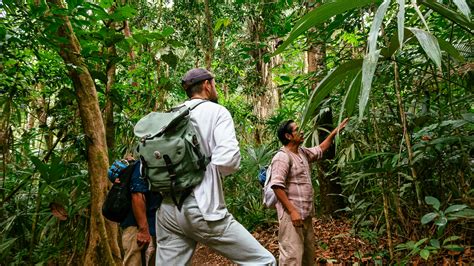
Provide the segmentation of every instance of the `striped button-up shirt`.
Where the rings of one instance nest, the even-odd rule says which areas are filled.
[[[320,146],[310,148],[300,147],[297,155],[284,147],[273,157],[271,167],[272,167],[270,184],[272,188],[275,187],[282,187],[285,191],[288,198],[292,203],[300,212],[302,219],[306,219],[314,214],[313,198],[314,192],[311,180],[311,174],[310,163],[322,158],[322,151]],[[285,210],[279,201],[276,205],[279,219],[281,218]]]

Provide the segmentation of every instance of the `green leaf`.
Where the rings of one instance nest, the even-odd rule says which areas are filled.
[[[465,0],[453,0],[454,3],[458,8],[465,17],[466,15],[466,17],[469,21],[470,19],[471,12],[469,6],[466,2]]]
[[[459,236],[451,236],[447,238],[443,241],[443,246],[448,243],[451,242],[461,239],[461,237]]]
[[[432,221],[432,220],[438,216],[438,214],[432,212],[427,214],[426,214],[421,218],[421,222],[423,225],[428,223]]]
[[[420,240],[414,245],[414,248],[416,248],[420,246],[422,244],[428,240],[428,238],[424,238]]]
[[[175,32],[173,28],[169,26],[167,26],[163,29],[162,33],[163,37],[167,37],[174,33]]]
[[[5,240],[6,239],[2,239],[2,243],[0,245],[0,254],[7,254],[7,252],[13,244],[17,239],[18,238],[12,238]]]
[[[420,252],[420,256],[425,260],[427,260],[428,259],[430,255],[430,251],[429,250],[425,248],[426,249],[421,250]]]
[[[374,53],[367,54],[364,58],[362,70],[362,91],[359,100],[359,121],[362,121],[364,112],[368,101],[371,89],[371,86],[380,53],[380,50],[378,50]]]
[[[435,63],[439,70],[440,68],[441,70],[441,52],[437,38],[435,37],[430,33],[426,31],[420,29],[414,28],[407,28],[415,35],[423,49],[430,59]]]
[[[99,5],[103,8],[106,9],[112,6],[112,5],[114,1],[112,0],[100,0],[100,1]]]
[[[458,245],[452,244],[448,245],[442,247],[449,250],[461,252],[464,251],[464,248]]]
[[[436,220],[435,220],[434,224],[440,227],[441,227],[446,225],[448,221],[446,217],[443,215],[441,216]]]
[[[425,197],[425,201],[428,205],[432,205],[435,210],[439,210],[440,204],[439,200],[436,198],[431,196],[427,196]]]
[[[373,20],[369,34],[368,40],[369,54],[375,54],[377,50],[377,39],[384,16],[390,3],[390,0],[385,0],[380,6],[377,10]]]
[[[463,16],[456,12],[450,9],[434,0],[419,0],[418,2],[427,7],[439,13],[440,14],[444,17],[450,20],[466,30],[472,34],[472,32],[474,28],[474,24],[472,23]]]
[[[455,213],[452,213],[448,216],[452,217],[461,218],[471,219],[474,219],[474,210],[472,209],[464,209]]]
[[[441,247],[440,243],[438,239],[432,239],[430,240],[430,244],[433,248],[434,247],[438,249],[442,248]]]
[[[288,38],[284,41],[272,55],[274,56],[280,53],[299,36],[305,32],[309,29],[325,22],[330,18],[334,16],[356,8],[362,7],[373,3],[380,2],[380,0],[335,0],[330,2],[325,3],[309,12],[298,21],[290,33]]]
[[[316,88],[312,93],[309,100],[304,112],[301,125],[305,125],[313,116],[316,109],[321,103],[331,90],[335,89],[339,85],[347,78],[356,75],[360,70],[363,61],[360,59],[355,59],[342,64],[333,70],[320,82]]]
[[[125,5],[125,6],[117,8],[111,16],[112,19],[116,21],[121,21],[134,17],[137,13],[137,11],[132,7],[128,5]]]
[[[449,206],[445,211],[445,215],[446,214],[453,212],[457,212],[468,207],[467,205],[453,205]]]
[[[438,42],[440,46],[441,49],[447,53],[456,60],[462,63],[463,62],[465,61],[464,57],[460,54],[458,50],[450,43],[440,38],[438,38]]]
[[[346,109],[347,113],[347,116],[351,116],[355,108],[355,107],[360,90],[361,84],[361,77],[362,79],[361,71],[359,71],[356,76],[351,83],[347,92],[343,100],[342,106]],[[342,120],[342,113],[341,111],[341,117],[340,117]]]
[[[401,50],[403,46],[404,36],[404,30],[405,10],[405,0],[397,0],[399,6],[399,10],[397,14],[397,20],[398,32],[399,46]]]

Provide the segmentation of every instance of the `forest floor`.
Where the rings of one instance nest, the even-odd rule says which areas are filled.
[[[373,256],[381,251],[388,252],[388,247],[385,239],[379,239],[370,243],[366,240],[352,236],[351,232],[352,228],[351,223],[344,219],[315,219],[313,221],[313,226],[315,234],[315,261],[317,265],[351,265],[357,263],[367,265],[382,265],[390,264],[379,256]],[[235,265],[229,260],[204,245],[198,245],[192,261],[192,265]],[[268,228],[255,230],[252,235],[278,259],[278,226],[275,224]],[[474,260],[471,250],[464,250],[463,254],[451,254],[451,256],[444,256],[437,261],[434,261],[428,264],[445,265],[473,265]],[[418,257],[412,260],[409,264],[416,265],[424,265],[427,263]]]

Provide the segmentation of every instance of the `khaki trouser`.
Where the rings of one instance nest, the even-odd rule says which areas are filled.
[[[295,227],[292,223],[290,215],[285,211],[279,222],[279,231],[278,235],[279,241],[279,265],[314,265],[314,233],[312,225],[312,217],[309,217],[303,221],[303,227]]]
[[[142,266],[142,249],[145,246],[139,247],[137,243],[137,238],[138,228],[135,226],[129,226],[123,230],[122,237],[122,244],[125,252],[123,262],[123,266]],[[145,252],[145,257],[146,265],[151,266],[155,266],[155,241],[153,237]]]
[[[223,219],[215,221],[205,221],[199,209],[194,195],[189,195],[185,201],[180,212],[173,203],[165,199],[157,212],[156,219],[157,231],[157,242],[156,265],[190,265],[197,241],[211,248],[239,265],[276,265],[276,261],[273,255],[260,244],[241,224],[236,221],[229,212]]]

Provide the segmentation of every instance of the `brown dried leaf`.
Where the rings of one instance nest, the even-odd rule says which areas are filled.
[[[62,221],[67,220],[68,216],[66,211],[62,204],[57,203],[53,202],[49,204],[49,205],[52,215],[56,217],[60,220]]]

